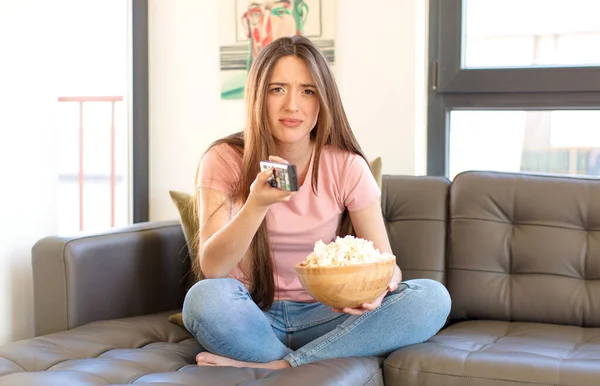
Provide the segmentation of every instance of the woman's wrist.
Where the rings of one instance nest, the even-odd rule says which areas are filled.
[[[252,196],[250,196],[243,205],[242,210],[252,215],[261,216],[261,218],[265,216],[270,206],[266,205],[261,205],[255,202],[256,201],[252,199]]]

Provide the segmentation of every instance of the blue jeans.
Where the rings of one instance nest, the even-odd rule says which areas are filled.
[[[358,317],[335,312],[330,307],[317,303],[305,303],[289,301],[275,301],[269,312],[263,312],[253,301],[245,286],[239,281],[229,278],[203,280],[195,284],[186,295],[183,307],[183,320],[186,328],[199,342],[206,351],[241,361],[262,363],[283,359],[295,366],[331,358],[355,356],[385,356],[402,347],[426,341],[442,328],[450,311],[451,301],[446,288],[436,281],[425,279],[411,280],[400,283],[397,290],[387,294],[379,308]]]

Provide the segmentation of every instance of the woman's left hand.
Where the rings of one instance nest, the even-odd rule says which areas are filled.
[[[385,291],[378,297],[373,301],[369,303],[362,303],[361,307],[355,308],[346,308],[340,309],[334,308],[333,311],[336,312],[344,313],[352,315],[361,315],[368,312],[372,311],[378,308],[381,304],[383,300],[387,293],[395,291],[398,287],[398,283],[394,281],[391,281]]]

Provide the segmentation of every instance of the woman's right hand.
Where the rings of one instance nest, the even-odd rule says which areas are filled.
[[[250,187],[250,193],[247,202],[259,208],[266,208],[275,203],[289,201],[295,192],[288,191],[272,187],[268,182],[268,179],[273,176],[273,170],[266,170],[259,173]]]

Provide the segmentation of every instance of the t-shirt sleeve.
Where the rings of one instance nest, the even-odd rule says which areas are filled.
[[[353,154],[349,157],[345,175],[344,188],[344,205],[351,211],[357,211],[366,207],[379,199],[381,192],[375,179],[372,174],[368,164],[361,156]]]
[[[241,176],[241,157],[229,144],[223,144],[212,147],[202,158],[198,178],[198,184],[197,188],[208,188],[220,191],[232,196],[234,195],[236,187],[240,180]]]

